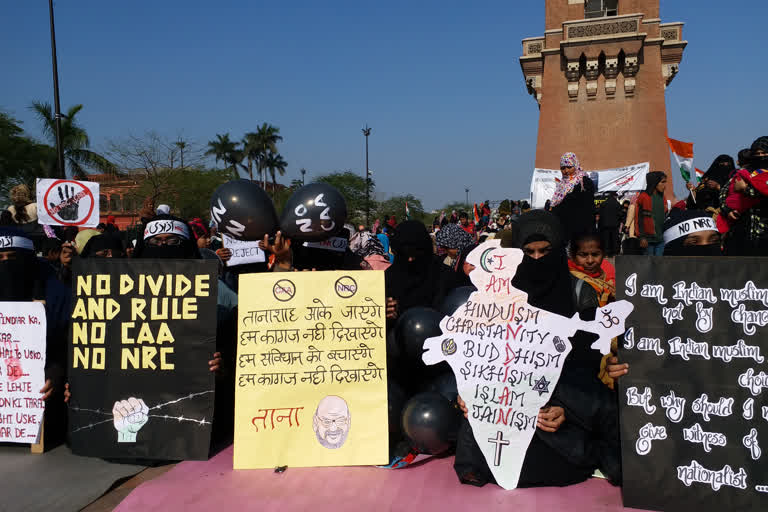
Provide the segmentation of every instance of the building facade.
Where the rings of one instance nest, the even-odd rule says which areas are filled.
[[[651,170],[665,171],[671,180],[666,118],[665,91],[676,75],[687,43],[683,38],[683,23],[661,23],[659,0],[545,0],[545,36],[524,39],[521,65],[528,91],[538,103],[540,111],[536,158],[536,168],[559,169],[559,157],[568,150],[577,154],[585,170],[609,169],[649,161]],[[671,185],[666,194],[671,197],[673,192]]]

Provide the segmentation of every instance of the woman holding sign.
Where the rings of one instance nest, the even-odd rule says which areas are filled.
[[[618,433],[618,413],[615,395],[597,379],[601,356],[599,352],[590,348],[592,338],[580,331],[571,340],[573,348],[566,361],[559,382],[550,402],[538,414],[536,432],[526,452],[518,487],[565,486],[585,481],[599,467],[614,484],[621,481],[620,447]],[[528,304],[570,318],[579,310],[584,318],[590,315],[589,304],[598,305],[594,291],[589,285],[580,287],[588,297],[578,297],[575,292],[577,281],[570,274],[559,222],[553,215],[543,211],[533,211],[520,217],[518,243],[525,255],[513,280],[513,287],[528,293]],[[480,486],[495,481],[486,461],[475,440],[469,423],[464,421],[459,436],[454,467],[462,483]],[[466,416],[468,411],[463,400],[459,399],[459,404]]]
[[[40,301],[45,302],[46,320],[46,340],[45,385],[40,391],[43,399],[47,400],[55,394],[61,395],[65,377],[67,338],[70,309],[70,291],[56,279],[54,270],[47,264],[36,259],[33,243],[22,231],[12,228],[0,228],[0,302],[17,302]],[[65,415],[60,400],[49,400],[46,416],[48,441],[56,442],[64,439],[65,429]]]

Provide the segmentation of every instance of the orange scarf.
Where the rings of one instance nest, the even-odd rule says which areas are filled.
[[[598,272],[592,273],[587,272],[584,268],[576,264],[570,258],[568,261],[569,269],[572,275],[583,280],[593,288],[597,294],[600,307],[604,306],[615,299],[615,280],[609,280],[605,271],[601,269]]]

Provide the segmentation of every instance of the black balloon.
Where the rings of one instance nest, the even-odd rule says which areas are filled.
[[[277,227],[277,215],[272,201],[264,190],[257,184],[249,180],[242,179],[231,181],[220,185],[215,191],[211,199],[211,218],[217,224],[219,232],[239,240],[248,241],[262,240],[265,234],[274,234]]]
[[[326,240],[340,231],[347,219],[347,208],[345,199],[337,189],[325,183],[314,183],[302,187],[295,191],[286,203],[280,219],[280,228],[283,234],[295,241],[304,242],[316,242]]]
[[[456,378],[449,366],[447,370],[433,378],[425,382],[422,386],[422,391],[438,393],[450,402],[456,402],[458,394]]]
[[[444,452],[455,445],[461,420],[461,411],[441,395],[432,391],[415,395],[407,403],[403,412],[402,423],[404,432],[414,446],[422,453],[436,455]]]
[[[422,359],[424,341],[428,338],[442,335],[439,324],[444,315],[433,309],[424,307],[413,307],[402,314],[397,323],[395,330],[395,338],[401,352],[410,364],[417,366],[425,366]]]
[[[443,315],[448,316],[452,315],[459,307],[467,301],[469,297],[476,289],[474,286],[463,286],[451,290],[444,298],[440,306],[440,311]]]

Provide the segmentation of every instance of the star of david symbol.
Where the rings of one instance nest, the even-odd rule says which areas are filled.
[[[548,389],[550,382],[543,376],[535,382],[532,389],[538,392],[540,396],[550,391]]]

